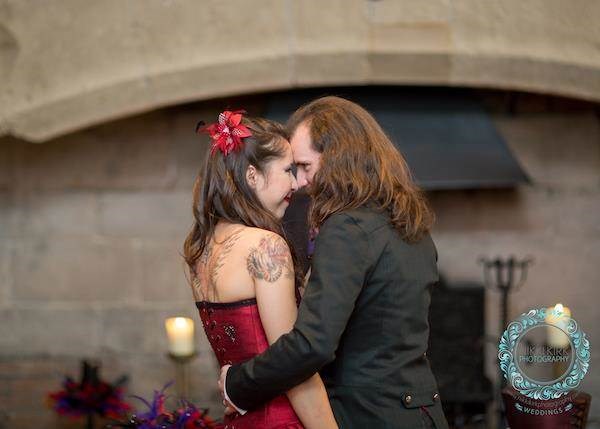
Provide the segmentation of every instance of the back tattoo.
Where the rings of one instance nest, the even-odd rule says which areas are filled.
[[[221,243],[216,243],[212,240],[210,240],[199,259],[199,266],[198,277],[195,277],[193,281],[194,287],[201,297],[207,298],[209,291],[216,292],[216,284],[221,270],[227,257],[240,237],[242,230],[240,229],[229,236]]]

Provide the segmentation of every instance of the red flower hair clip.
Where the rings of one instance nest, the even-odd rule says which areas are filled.
[[[197,132],[203,132],[209,134],[212,140],[211,155],[218,149],[226,156],[230,153],[239,149],[243,144],[242,138],[248,137],[252,135],[249,129],[245,126],[241,124],[243,109],[236,111],[225,111],[219,114],[218,122],[205,126],[202,122],[197,125]]]

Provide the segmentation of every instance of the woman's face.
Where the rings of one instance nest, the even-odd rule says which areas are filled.
[[[263,172],[256,172],[256,181],[255,190],[258,198],[266,209],[270,211],[275,217],[279,219],[283,218],[285,211],[289,205],[290,200],[293,192],[297,191],[297,183],[293,172],[294,166],[293,156],[290,145],[287,141],[284,141],[285,149],[284,155],[268,162],[265,167]]]

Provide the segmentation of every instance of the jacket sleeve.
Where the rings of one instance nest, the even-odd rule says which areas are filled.
[[[322,226],[316,240],[315,252],[313,256],[311,276],[299,309],[298,318],[292,331],[282,336],[263,353],[244,363],[235,365],[229,369],[226,380],[226,390],[232,402],[240,408],[249,410],[281,394],[310,377],[328,363],[334,360],[338,344],[354,308],[355,302],[361,291],[366,278],[370,260],[367,236],[353,218],[345,214],[337,214],[329,218]]]

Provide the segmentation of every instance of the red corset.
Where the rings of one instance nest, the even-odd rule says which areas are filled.
[[[269,345],[259,315],[256,298],[230,303],[212,303],[204,301],[196,302],[205,332],[216,356],[220,366],[239,363],[248,360],[267,349]],[[275,398],[261,407],[250,411],[243,415],[235,414],[224,417],[224,428],[229,429],[304,429],[286,396],[282,395]]]

